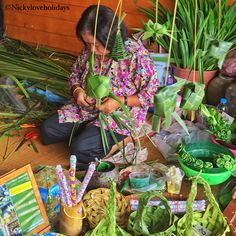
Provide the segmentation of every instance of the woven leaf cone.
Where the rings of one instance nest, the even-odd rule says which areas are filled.
[[[176,231],[175,221],[176,222],[178,217],[172,215],[170,207],[168,203],[168,200],[159,193],[155,191],[150,191],[141,195],[139,202],[138,209],[130,215],[128,223],[128,230],[132,231],[136,235],[143,235],[160,236],[175,235],[172,233]],[[159,197],[160,201],[159,205],[155,206],[148,206],[148,202],[154,197]]]
[[[199,107],[202,102],[203,99],[205,94],[204,87],[205,87],[204,84],[193,83],[189,83],[184,86],[184,87],[181,104],[180,105],[181,108],[184,116],[186,116],[188,111],[194,111],[198,110]]]
[[[91,228],[95,228],[98,224],[106,215],[106,208],[108,203],[110,190],[106,188],[99,188],[90,191],[84,196],[83,201],[86,209],[88,222]],[[130,207],[122,194],[118,193],[116,193],[116,219],[117,223],[119,226],[124,227],[127,225],[127,221],[130,211]]]
[[[117,30],[117,31],[115,40],[113,48],[111,54],[111,58],[116,61],[118,61],[128,58],[130,55],[125,49],[124,43],[122,37],[120,29]]]
[[[152,124],[152,129],[157,132],[161,131],[160,130],[161,122],[161,118],[165,118],[165,127],[169,127],[171,123],[171,118],[173,115],[176,119],[176,115],[177,113],[175,111],[177,99],[177,94],[185,83],[185,80],[183,80],[179,79],[178,82],[170,86],[167,86],[158,91],[154,96],[154,112]],[[177,119],[177,121],[182,122]],[[181,127],[183,124],[181,122]]]
[[[194,176],[196,177],[192,177],[192,185],[190,193],[186,203],[186,214],[178,221],[177,228],[177,235],[181,236],[200,235],[193,229],[196,225],[200,224],[206,229],[210,231],[212,236],[226,236],[228,231],[230,233],[229,227],[225,218],[219,207],[218,203],[216,201],[209,185],[206,181],[199,176]],[[201,182],[203,185],[208,202],[207,208],[205,212],[194,212],[192,207],[197,194],[197,182]]]

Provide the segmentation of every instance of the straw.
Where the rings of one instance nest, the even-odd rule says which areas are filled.
[[[186,201],[169,201],[170,209],[171,207],[171,212],[176,214],[181,213],[187,212],[186,211]],[[194,211],[205,211],[206,207],[206,201],[204,200],[196,200],[195,202],[194,200],[193,207]],[[133,211],[137,210],[139,202],[139,201],[135,199],[131,199],[130,202],[132,212]],[[149,201],[148,204],[148,206],[156,206],[160,204],[160,201]]]
[[[74,169],[75,171],[76,167],[76,162],[77,160],[75,155],[71,155],[70,158],[70,169]]]
[[[72,207],[71,197],[70,194],[66,179],[66,178],[62,170],[62,169],[61,165],[57,165],[56,168],[57,173],[59,182],[61,198],[62,202],[63,200],[63,195],[65,200],[64,203],[66,203],[68,207]]]
[[[75,173],[75,169],[71,168],[70,170],[69,168],[69,172],[70,184],[71,196],[72,206],[76,206],[76,188]]]
[[[75,155],[71,155],[70,158],[70,167],[69,172],[70,184],[71,196],[72,206],[76,206],[76,183],[75,179],[76,163],[76,157]]]
[[[87,187],[90,180],[96,168],[96,167],[95,163],[91,163],[89,166],[88,170],[80,187],[77,197],[77,202],[78,204],[81,200]]]

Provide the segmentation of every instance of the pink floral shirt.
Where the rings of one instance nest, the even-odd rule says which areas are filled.
[[[153,97],[159,86],[157,77],[157,73],[154,68],[154,64],[147,51],[140,42],[139,42],[130,39],[125,42],[126,50],[131,54],[128,58],[117,62],[111,59],[108,60],[107,64],[103,67],[102,74],[110,78],[110,84],[112,93],[118,96],[130,96],[136,94],[140,101],[142,107],[130,107],[131,118],[133,119],[136,130],[139,132],[142,125],[145,121],[146,114],[148,109],[153,103]],[[70,122],[80,122],[89,121],[94,122],[95,125],[99,126],[99,123],[97,119],[98,111],[96,110],[91,111],[83,107],[78,106],[72,97],[70,102],[62,107],[58,112],[59,116],[59,123]],[[69,84],[70,88],[76,84],[85,89],[86,82],[85,78],[89,70],[88,58],[89,52],[84,49],[82,53],[75,62],[72,69],[72,73],[69,78]],[[127,130],[120,129],[111,117],[108,115],[108,121],[113,131],[120,134],[129,135]],[[99,74],[101,67],[100,63],[102,58],[96,55],[95,60],[95,73]],[[123,111],[116,111],[122,115]]]

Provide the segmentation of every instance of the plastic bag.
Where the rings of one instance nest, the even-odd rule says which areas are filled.
[[[136,151],[133,143],[128,143],[125,148],[125,159],[124,159],[122,154],[121,151],[120,151],[114,155],[105,159],[102,160],[107,161],[114,163],[115,164],[127,164],[127,162],[131,164],[138,164],[143,162],[147,160],[148,155],[148,151],[147,148],[142,149],[136,153],[135,153]],[[136,154],[136,159],[135,157]]]
[[[210,139],[210,134],[206,130],[202,130],[200,129],[194,124],[188,121],[185,121],[186,125],[187,126],[189,131],[189,136],[182,127],[176,122],[171,125],[169,129],[165,130],[161,130],[161,132],[155,135],[151,138],[152,140],[163,156],[167,161],[172,161],[170,160],[176,159],[176,154],[179,144],[184,143],[188,143],[202,141],[209,141]]]

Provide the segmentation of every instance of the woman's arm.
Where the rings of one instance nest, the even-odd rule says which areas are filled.
[[[74,89],[77,87],[83,87],[82,85],[84,82],[81,77],[83,73],[86,68],[87,57],[88,57],[87,53],[85,49],[83,49],[81,54],[80,54],[75,62],[72,67],[72,71],[71,74],[68,79],[69,87],[72,94],[73,94]]]
[[[120,104],[115,100],[111,98],[106,98],[101,105],[97,106],[96,108],[101,111],[107,114],[114,112],[116,109],[120,108]],[[134,106],[141,106],[141,104],[137,95],[133,95],[131,96],[117,96],[117,97],[123,104],[131,107]]]

